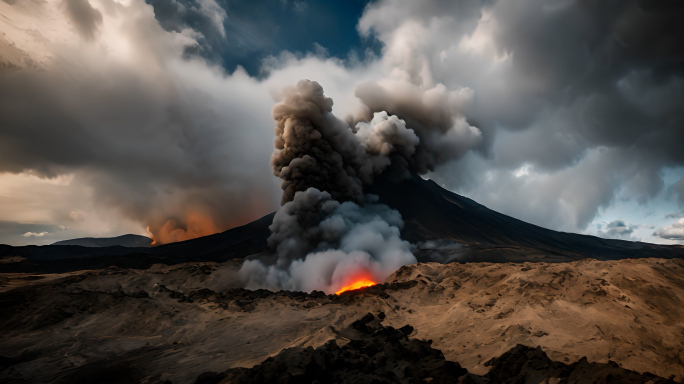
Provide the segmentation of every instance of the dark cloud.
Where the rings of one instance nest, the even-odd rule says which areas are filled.
[[[435,170],[436,166],[450,161],[457,160],[469,150],[480,145],[482,139],[480,130],[470,125],[462,113],[463,105],[469,101],[469,92],[448,91],[442,84],[426,90],[417,84],[401,81],[378,83],[369,81],[359,84],[354,93],[367,107],[365,119],[369,119],[371,113],[383,112],[399,116],[406,121],[408,127],[414,130],[421,143],[416,149],[416,154],[409,159],[410,166],[416,172],[422,174]]]
[[[359,23],[360,31],[373,34],[385,43],[383,54],[389,76],[400,76],[424,90],[441,83],[450,89],[466,88],[473,92],[472,102],[461,110],[467,122],[482,131],[482,144],[479,151],[436,171],[431,177],[496,209],[539,224],[565,230],[583,230],[601,208],[611,204],[618,192],[644,205],[665,188],[660,170],[684,164],[684,109],[678,107],[678,101],[684,98],[684,28],[679,21],[684,11],[681,2],[587,1],[548,2],[533,0],[520,2],[432,1],[419,5],[390,0],[372,4]],[[391,102],[375,103],[361,92],[359,96],[373,109],[393,107]],[[524,168],[529,171],[526,177],[509,177]],[[411,125],[405,111],[392,111]],[[559,183],[574,191],[573,196],[566,196]],[[409,93],[389,93],[393,98],[406,98]],[[544,214],[539,213],[539,206],[547,207]],[[578,171],[592,167],[589,173]]]
[[[95,36],[102,21],[102,16],[100,12],[92,7],[88,0],[63,0],[64,7],[66,12],[73,24],[79,32],[85,39],[92,40]]]
[[[367,50],[378,51],[378,43],[373,39],[361,39],[355,30],[356,22],[361,15],[367,2],[366,0],[349,0],[341,3],[270,0],[256,2],[240,0],[145,0],[154,7],[156,19],[166,30],[179,32],[188,27],[201,34],[197,38],[199,45],[187,48],[186,54],[199,56],[220,64],[232,72],[239,65],[255,76],[265,76],[262,62],[265,58],[278,55],[281,51],[300,52],[316,51],[321,47],[336,57],[345,58],[353,51],[355,55],[364,57]]]
[[[684,177],[670,187],[677,195],[677,198],[680,205],[684,206]]]
[[[161,239],[165,242],[208,234],[247,222],[253,217],[270,210],[268,192],[262,188],[266,177],[244,175],[239,167],[232,167],[228,156],[243,153],[245,159],[253,157],[244,152],[251,150],[234,125],[242,125],[239,118],[230,118],[237,111],[217,113],[203,94],[190,91],[186,100],[175,93],[161,93],[157,85],[133,73],[119,73],[115,82],[108,82],[104,70],[98,88],[92,88],[93,73],[88,77],[80,77],[76,68],[63,68],[64,71],[7,73],[0,74],[0,87],[13,90],[0,95],[0,123],[4,127],[0,133],[0,172],[18,172],[29,170],[46,178],[76,169],[95,189],[96,198],[105,204],[118,206],[125,215],[151,226],[152,233],[163,237],[161,230],[165,225],[169,232],[178,229],[193,232],[194,236],[173,236]],[[226,200],[242,204],[224,204]],[[239,174],[240,184],[234,181]],[[186,208],[178,212],[178,206]]]
[[[275,155],[275,169],[286,185],[285,202],[312,186],[330,190],[335,201],[363,201],[362,187],[393,160],[399,160],[445,185],[497,210],[554,229],[582,231],[601,211],[620,199],[646,205],[668,186],[662,170],[684,166],[684,108],[684,64],[681,2],[597,1],[442,1],[408,2],[395,0],[355,3],[307,2],[308,7],[297,13],[293,2],[260,2],[209,0],[152,1],[148,4],[80,1],[56,6],[48,2],[14,2],[5,8],[31,16],[25,26],[8,28],[0,43],[0,172],[29,173],[42,177],[74,174],[74,186],[88,191],[94,202],[114,208],[172,242],[243,223],[277,207],[277,191],[267,162],[272,150],[271,94],[284,101],[278,116],[283,141],[292,139],[290,149]],[[312,83],[283,96],[276,90],[301,78],[319,79],[338,104],[334,106]],[[256,80],[240,70],[226,76],[241,63],[257,74],[267,56],[270,70]],[[671,186],[672,195],[684,203],[684,181]],[[377,56],[361,52],[378,41],[383,45]],[[362,60],[340,60],[356,47]],[[289,123],[299,128],[292,136],[284,135]],[[321,135],[314,140],[297,140],[307,135]],[[296,54],[316,49],[321,55]]]

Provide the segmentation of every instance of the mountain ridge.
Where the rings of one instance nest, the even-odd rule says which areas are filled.
[[[87,237],[64,240],[53,243],[50,245],[73,245],[87,247],[108,247],[113,246],[134,247],[148,247],[152,245],[153,241],[151,238],[144,236],[132,234],[119,235],[121,236],[100,238],[94,237]]]
[[[522,221],[492,210],[468,198],[443,189],[432,180],[425,180],[413,173],[407,178],[384,175],[368,188],[368,192],[377,195],[380,202],[400,212],[404,221],[401,237],[416,245],[414,253],[419,261],[460,262],[523,262],[530,261],[563,262],[592,258],[599,260],[611,260],[643,257],[684,258],[684,247],[606,239],[594,236],[555,231]],[[91,248],[74,245],[59,245],[14,247],[0,244],[0,259],[13,258],[18,261],[0,263],[0,272],[60,272],[116,266],[122,268],[147,268],[156,263],[171,265],[184,262],[205,261],[223,262],[232,259],[268,252],[267,242],[274,213],[270,213],[248,224],[219,233],[194,239],[152,247],[137,247],[131,248],[119,246]],[[431,240],[450,241],[454,247],[420,247],[424,243]]]

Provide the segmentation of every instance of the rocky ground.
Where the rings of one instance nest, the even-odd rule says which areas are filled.
[[[198,378],[197,384],[266,383],[280,383],[284,384],[305,383],[377,384],[384,383],[461,383],[465,384],[546,383],[562,384],[579,383],[643,383],[658,384],[675,383],[670,379],[660,378],[648,373],[642,374],[622,368],[612,361],[606,364],[588,362],[586,358],[571,364],[552,361],[541,349],[518,345],[502,355],[485,363],[491,367],[487,374],[482,376],[471,374],[457,363],[446,360],[441,352],[431,347],[432,342],[408,338],[414,329],[408,325],[399,329],[379,324],[386,316],[381,311],[376,317],[369,313],[338,333],[350,339],[342,348],[332,339],[319,348],[289,348],[251,368],[233,368],[221,373],[206,372]]]
[[[247,291],[230,287],[232,273],[239,267],[239,259],[225,263],[201,263],[158,266],[145,270],[111,268],[54,275],[2,274],[0,282],[0,382],[155,382],[192,383],[207,372],[223,373],[235,368],[251,368],[289,348],[344,348],[354,339],[342,331],[366,314],[384,312],[383,326],[399,329],[408,324],[414,328],[408,337],[443,353],[444,358],[467,369],[472,380],[496,380],[487,375],[501,360],[511,367],[523,354],[541,362],[547,354],[550,362],[539,365],[552,367],[555,381],[569,366],[582,367],[592,363],[684,381],[684,260],[632,259],[616,261],[587,260],[569,263],[515,263],[418,264],[401,268],[384,284],[338,296],[287,292]]]

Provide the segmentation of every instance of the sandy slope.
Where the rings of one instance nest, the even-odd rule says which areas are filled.
[[[555,361],[576,361],[583,355],[596,362],[616,361],[624,368],[684,380],[684,260],[640,259],[602,262],[591,260],[559,264],[532,263],[524,264],[418,264],[400,269],[387,284],[343,297],[227,290],[230,273],[238,267],[238,260],[223,264],[183,264],[169,267],[161,266],[144,271],[111,269],[34,277],[14,274],[0,276],[0,329],[0,381],[98,381],[108,377],[112,382],[143,378],[147,382],[169,380],[175,383],[192,382],[203,371],[222,371],[235,366],[251,366],[289,346],[318,346],[330,339],[346,340],[335,332],[367,312],[386,312],[385,324],[399,326],[410,324],[416,329],[411,337],[433,339],[433,346],[472,372],[482,374],[488,370],[482,363],[520,343],[531,346],[540,345]]]

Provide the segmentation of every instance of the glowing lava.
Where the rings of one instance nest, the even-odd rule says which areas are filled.
[[[342,293],[350,290],[354,290],[371,286],[376,285],[376,283],[366,278],[363,278],[343,287],[335,293],[339,295]]]

